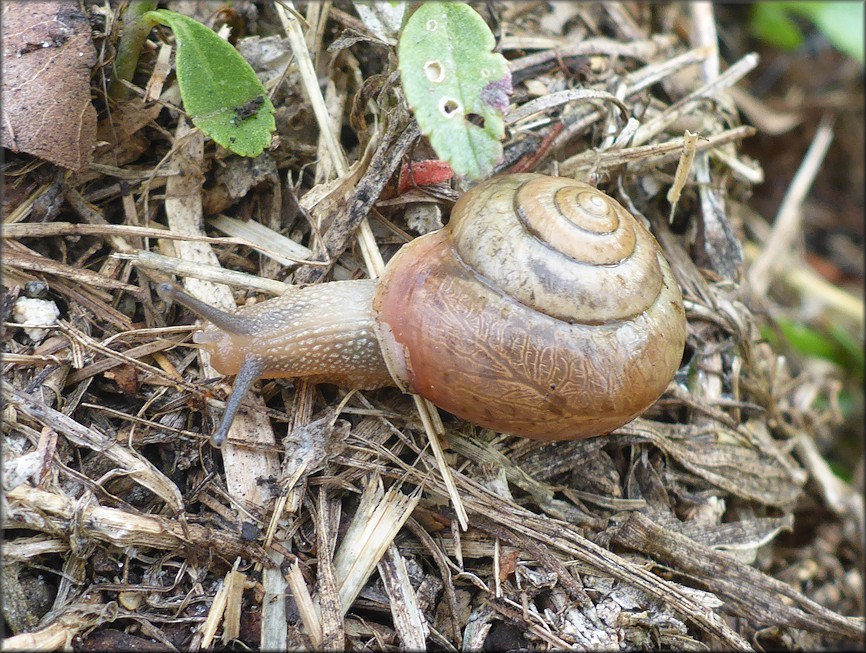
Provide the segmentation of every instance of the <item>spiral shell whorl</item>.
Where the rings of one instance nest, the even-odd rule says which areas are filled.
[[[557,247],[559,251],[580,262],[595,265],[616,265],[627,259],[634,251],[636,238],[633,217],[624,214],[624,209],[611,198],[580,182],[554,179],[559,184],[552,184],[546,179],[527,183],[521,187],[515,197],[515,209],[529,232],[540,239]]]
[[[654,238],[620,204],[586,184],[569,179],[528,174],[510,176],[507,183],[483,183],[471,190],[455,205],[449,225],[457,252],[463,262],[490,285],[502,289],[519,302],[545,314],[570,323],[597,324],[630,319],[652,306],[662,288],[663,281]]]

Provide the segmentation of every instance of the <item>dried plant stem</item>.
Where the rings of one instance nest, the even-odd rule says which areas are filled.
[[[704,46],[710,48],[710,53],[702,63],[703,77],[706,82],[717,78],[719,74],[719,63],[718,40],[715,17],[712,2],[702,0],[691,3],[690,10],[692,19],[691,44],[696,47]]]
[[[757,296],[765,295],[771,280],[771,271],[774,265],[784,258],[800,229],[802,204],[815,178],[833,139],[832,121],[825,117],[819,125],[812,142],[781,204],[767,241],[767,246],[751,266],[748,278],[753,291]]]
[[[403,647],[409,650],[424,650],[429,629],[422,613],[419,608],[415,592],[411,584],[404,559],[400,554],[398,548],[392,543],[388,548],[386,555],[379,563],[378,567],[379,573],[391,602],[391,610],[395,628],[399,636]]]
[[[210,547],[226,556],[240,556],[261,561],[265,558],[258,546],[222,532],[191,523],[181,524],[177,519],[138,514],[114,508],[90,505],[82,506],[76,499],[25,485],[21,485],[6,493],[7,507],[4,517],[6,528],[17,525],[35,530],[71,533],[72,521],[85,524],[87,538],[121,547],[140,547],[171,551],[183,546]]]
[[[683,151],[685,144],[685,137],[678,137],[665,142],[603,151],[585,151],[571,157],[560,164],[560,171],[562,175],[574,176],[582,172],[592,171],[596,173],[602,173],[611,168],[627,165],[630,172],[635,173],[645,168],[659,165],[677,160]],[[695,153],[705,152],[716,149],[725,144],[754,135],[754,128],[744,125],[727,130],[698,140],[695,146]]]
[[[862,330],[864,322],[864,303],[861,298],[831,283],[814,271],[811,267],[799,265],[791,261],[783,266],[778,272],[779,277],[794,289],[808,297],[809,301],[817,302],[835,311],[857,324]],[[754,243],[746,242],[743,247],[747,260],[755,261],[758,257],[761,251]]]
[[[71,644],[74,637],[79,634],[102,622],[103,618],[98,609],[88,612],[73,609],[65,613],[45,627],[32,632],[22,633],[3,639],[3,652],[21,651],[42,651],[71,650]]]
[[[281,295],[292,288],[282,282],[224,268],[218,265],[212,265],[154,253],[147,250],[142,250],[133,255],[117,255],[133,261],[139,267],[178,275],[187,278],[194,278],[235,287],[256,290],[274,295]]]
[[[676,120],[692,108],[695,102],[709,97],[719,90],[732,86],[757,66],[759,59],[758,55],[751,52],[732,65],[715,79],[709,81],[704,85],[678,101],[642,125],[637,131],[632,141],[634,145],[640,145],[646,142],[666,128],[667,125]]]

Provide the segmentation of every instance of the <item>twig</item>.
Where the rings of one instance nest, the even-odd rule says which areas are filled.
[[[800,229],[801,208],[829,147],[833,139],[832,120],[825,116],[819,125],[812,142],[781,204],[767,241],[767,246],[752,265],[748,275],[749,282],[755,295],[761,296],[765,294],[771,281],[771,270],[787,253]]]
[[[142,250],[133,255],[117,254],[113,257],[130,260],[138,267],[200,279],[241,288],[255,289],[275,295],[282,295],[292,287],[279,281],[224,268],[218,265],[212,265],[174,257],[164,256],[146,250]]]
[[[862,299],[830,282],[816,272],[810,266],[794,265],[790,261],[781,266],[778,272],[779,276],[794,289],[808,297],[809,301],[816,302],[843,315],[848,319],[857,323],[859,329],[863,329],[865,307]],[[752,242],[744,242],[744,249],[747,260],[753,261],[758,257],[761,250]]]
[[[759,59],[758,54],[750,53],[743,57],[715,79],[710,81],[655,116],[640,127],[634,137],[633,144],[638,145],[645,143],[663,130],[666,126],[686,113],[693,105],[697,101],[705,99],[717,91],[734,84],[757,66]]]

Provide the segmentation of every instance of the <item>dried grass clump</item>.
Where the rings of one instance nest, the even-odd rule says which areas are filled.
[[[252,161],[226,155],[191,129],[175,109],[170,83],[157,102],[136,99],[101,110],[101,147],[86,173],[52,178],[14,158],[6,164],[11,203],[3,233],[4,311],[3,388],[4,485],[3,610],[10,633],[5,648],[194,649],[213,646],[328,649],[641,648],[684,650],[829,647],[863,641],[862,608],[862,572],[819,546],[805,546],[799,562],[772,543],[795,524],[795,512],[823,504],[838,545],[862,560],[862,499],[830,473],[815,447],[812,428],[826,428],[828,412],[816,412],[815,396],[833,396],[833,379],[795,373],[760,337],[755,309],[764,305],[744,287],[741,224],[752,187],[763,179],[760,165],[739,155],[738,144],[755,130],[742,124],[728,89],[756,66],[755,55],[721,66],[710,5],[493,3],[499,48],[511,62],[514,86],[502,171],[530,170],[590,179],[651,224],[684,290],[689,324],[686,371],[650,412],[605,438],[549,444],[482,431],[392,390],[352,394],[300,382],[262,381],[219,452],[207,444],[229,387],[188,342],[190,315],[159,302],[152,284],[176,273],[192,293],[227,309],[251,295],[280,293],[286,285],[373,273],[409,237],[408,221],[435,222],[462,189],[445,183],[396,195],[392,179],[400,163],[430,155],[400,97],[388,48],[347,6],[308,5],[304,41],[297,18],[282,9],[239,2],[236,19],[286,29],[291,38],[247,39],[240,47],[274,88],[280,146]],[[32,343],[7,321],[13,300],[43,281],[61,305],[61,319],[44,340]],[[323,117],[314,109],[319,87],[303,70],[328,74]],[[695,159],[676,173],[689,142]],[[358,142],[339,138],[350,129]]]

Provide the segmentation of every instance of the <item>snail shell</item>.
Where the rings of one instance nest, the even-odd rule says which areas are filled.
[[[496,177],[473,188],[455,204],[447,228],[407,244],[390,262],[372,300],[384,352],[399,352],[397,364],[386,354],[394,378],[405,378],[404,387],[431,400],[434,404],[473,423],[502,432],[549,440],[574,439],[607,433],[642,413],[662,394],[678,368],[684,351],[686,324],[681,293],[654,237],[615,200],[586,184],[569,179],[526,174]]]
[[[577,439],[610,432],[645,411],[665,390],[681,362],[687,332],[681,293],[654,237],[613,199],[586,184],[569,179],[530,174],[497,176],[473,188],[456,203],[446,228],[411,241],[394,256],[380,279],[328,283],[302,288],[229,315],[218,311],[165,283],[158,288],[161,295],[176,300],[212,321],[196,339],[212,352],[214,366],[224,374],[237,374],[234,391],[213,442],[221,443],[246,388],[258,377],[306,377],[349,387],[372,388],[390,384],[426,397],[439,407],[480,426],[507,433],[548,440]]]

